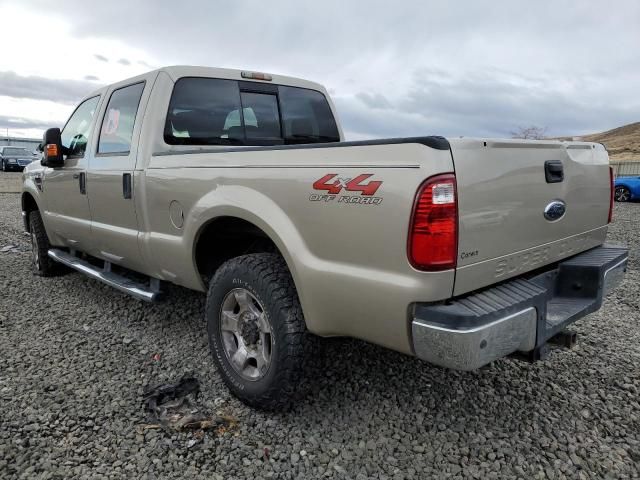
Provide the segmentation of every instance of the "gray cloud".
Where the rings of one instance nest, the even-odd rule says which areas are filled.
[[[93,75],[85,75],[84,80],[91,81],[97,81],[100,79],[97,76]]]
[[[0,95],[16,98],[21,98],[41,100],[48,100],[60,103],[69,104],[74,104],[87,94],[96,89],[96,84],[85,82],[86,81],[54,79],[36,76],[22,76],[10,71],[0,72]]]
[[[511,132],[519,126],[537,125],[547,127],[549,136],[578,135],[585,132],[606,130],[612,125],[619,125],[638,121],[639,103],[615,101],[615,97],[585,100],[577,96],[566,93],[552,82],[542,79],[514,77],[504,80],[499,72],[481,72],[469,73],[461,78],[437,76],[425,76],[423,72],[416,72],[413,83],[391,104],[378,93],[359,93],[353,96],[336,97],[336,105],[346,131],[357,137],[403,136],[436,134],[450,136],[509,137]],[[590,85],[580,85],[588,93]]]
[[[109,59],[106,57],[100,54],[94,54],[94,57],[98,60],[104,62],[109,62]]]
[[[379,93],[373,94],[362,92],[356,94],[356,98],[363,102],[366,106],[372,109],[387,109],[392,108],[390,103],[385,96]]]
[[[128,59],[124,58],[120,58],[118,61],[119,64],[127,66],[131,65],[131,63]]]
[[[4,134],[5,130],[8,128],[11,134],[11,130],[33,129],[46,130],[46,129],[56,125],[52,125],[49,123],[34,119],[30,119],[19,117],[13,117],[2,115],[0,115],[0,136]],[[58,125],[58,126],[62,127],[62,125]]]
[[[120,0],[98,3],[87,9],[84,0],[59,0],[55,12],[84,26],[73,32],[79,40],[90,37],[119,41],[136,47],[160,64],[194,64],[253,69],[310,78],[327,86],[333,94],[346,131],[356,136],[380,136],[440,133],[451,135],[505,135],[516,126],[534,123],[549,126],[549,135],[578,134],[607,129],[639,119],[640,101],[636,91],[640,81],[640,63],[638,59],[640,4],[637,0],[619,0],[612,9],[609,0],[575,2],[568,0],[541,0],[524,4],[507,0],[479,0],[458,5],[446,0],[409,0],[391,9],[387,0],[368,0],[365,9],[360,2],[325,0],[320,9],[302,4],[293,9],[286,0],[236,2],[215,10],[209,0],[194,0],[188,9],[176,9],[173,0],[140,1]],[[157,25],[171,25],[171,35],[157,35]],[[46,0],[32,0],[33,8],[48,8]],[[229,48],[208,48],[213,45]],[[95,57],[107,61],[101,54]]]

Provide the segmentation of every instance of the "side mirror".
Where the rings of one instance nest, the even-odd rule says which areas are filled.
[[[64,166],[63,150],[61,140],[61,132],[59,128],[51,128],[46,130],[43,136],[43,147],[44,157],[41,163],[42,165],[54,168]]]

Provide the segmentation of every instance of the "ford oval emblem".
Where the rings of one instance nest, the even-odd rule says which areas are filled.
[[[544,212],[544,217],[550,221],[554,221],[558,220],[563,217],[566,211],[566,205],[563,201],[557,200],[550,203],[545,207]]]

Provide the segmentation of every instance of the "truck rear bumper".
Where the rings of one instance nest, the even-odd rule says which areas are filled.
[[[515,352],[530,352],[534,358],[550,339],[576,320],[599,309],[605,296],[621,282],[627,267],[628,249],[619,246],[604,245],[575,256],[560,263],[554,268],[532,278],[518,278],[442,304],[416,304],[413,309],[412,330],[414,353],[421,359],[444,367],[462,370],[473,370],[497,359]]]

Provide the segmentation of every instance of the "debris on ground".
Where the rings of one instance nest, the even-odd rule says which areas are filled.
[[[200,383],[195,377],[185,375],[178,382],[158,385],[146,389],[143,394],[145,409],[150,414],[150,423],[140,426],[142,430],[158,428],[166,430],[194,430],[199,431],[217,428],[222,433],[230,426],[234,424],[235,420],[229,417],[206,415],[199,410],[196,404],[200,391]]]

